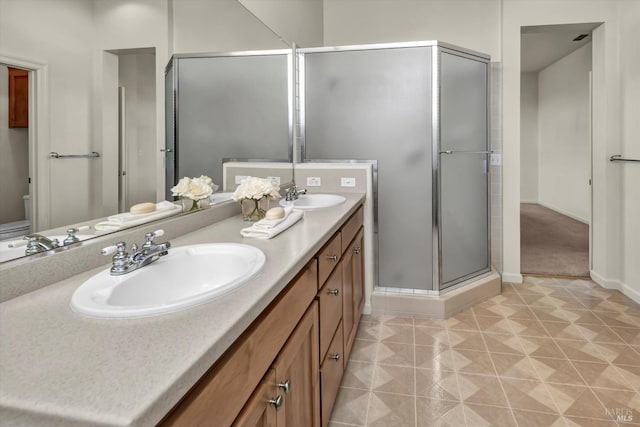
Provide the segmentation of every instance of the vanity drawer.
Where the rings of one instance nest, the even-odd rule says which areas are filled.
[[[320,358],[324,357],[328,349],[336,328],[341,320],[342,316],[342,294],[343,290],[342,283],[342,264],[340,264],[333,272],[325,284],[318,293],[317,298],[319,302],[319,311],[320,325],[319,329],[320,341]]]
[[[358,231],[363,224],[363,206],[360,206],[358,210],[350,217],[341,229],[341,251],[343,254],[353,239],[356,235]]]
[[[329,347],[329,350],[321,365],[321,412],[322,416],[321,423],[322,427],[327,426],[342,378],[344,366],[343,360],[343,335],[341,324],[337,329]]]
[[[318,287],[321,288],[339,261],[342,253],[341,233],[336,233],[332,239],[321,249],[317,256],[318,262]]]

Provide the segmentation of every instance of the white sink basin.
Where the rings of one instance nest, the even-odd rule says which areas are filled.
[[[149,316],[169,313],[203,303],[229,292],[244,284],[261,270],[265,262],[265,255],[261,250],[248,245],[232,243],[217,243],[185,246],[168,249],[170,253],[155,262],[130,273],[113,277],[107,269],[90,278],[75,291],[72,297],[71,306],[74,311],[90,316],[110,318],[124,318]]]
[[[326,194],[305,194],[298,196],[298,200],[291,201],[287,201],[283,199],[280,200],[280,206],[292,206],[298,209],[302,209],[306,210],[323,208],[335,206],[345,202],[346,198],[340,195]]]
[[[11,248],[8,246],[10,242],[14,242],[18,241],[22,242],[21,237],[18,237],[11,239],[0,242],[0,262],[6,261],[24,256],[25,256],[26,247],[26,240],[24,245],[13,248]],[[51,240],[57,239],[62,246],[63,240],[67,237],[66,233],[65,235],[61,235],[45,236]],[[97,236],[86,234],[88,235],[79,234],[75,236],[82,241],[92,237],[96,237]]]

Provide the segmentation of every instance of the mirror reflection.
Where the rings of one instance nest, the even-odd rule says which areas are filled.
[[[290,159],[291,145],[289,122],[284,123],[284,137],[278,136],[280,146],[273,146],[274,153],[264,154],[260,141],[246,139],[241,151],[232,150],[236,142],[228,138],[210,139],[211,162],[194,163],[190,169],[173,169],[175,157],[167,156],[165,134],[165,68],[173,54],[288,49],[288,43],[236,0],[201,1],[197,0],[78,0],[42,2],[35,0],[0,0],[0,117],[10,117],[10,108],[26,111],[28,123],[8,126],[5,120],[0,125],[2,166],[0,170],[4,201],[0,210],[0,262],[25,255],[26,247],[8,248],[8,242],[22,241],[26,233],[40,233],[44,238],[28,243],[46,251],[55,237],[62,246],[138,224],[138,219],[154,220],[184,211],[180,203],[174,203],[166,191],[183,176],[213,175],[219,192],[211,196],[212,204],[229,200],[222,192],[234,191],[237,177],[249,174],[266,177],[275,175],[267,170],[255,171],[264,164],[246,163],[252,159],[281,160],[276,164],[283,183],[292,176]],[[9,68],[27,71],[27,78],[14,78],[14,90],[9,88]],[[241,122],[246,132],[260,134],[250,129],[260,121],[254,118]],[[191,148],[186,143],[180,153],[187,156]],[[165,180],[171,171],[173,182]]]

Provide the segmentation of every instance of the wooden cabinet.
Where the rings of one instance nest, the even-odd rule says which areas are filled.
[[[29,79],[27,70],[19,69],[8,67],[8,82],[9,110],[8,114],[9,118],[9,128],[27,128],[29,123],[28,118]]]
[[[357,329],[364,299],[362,252],[362,207],[360,207],[296,277],[261,314],[162,421],[160,425],[171,426],[314,427],[327,426]]]
[[[344,341],[344,360],[345,368],[353,345],[359,324],[360,318],[364,304],[364,261],[363,230],[361,227],[359,232],[343,255],[343,319]]]

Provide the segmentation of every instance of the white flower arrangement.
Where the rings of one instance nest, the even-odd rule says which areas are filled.
[[[233,195],[233,201],[240,201],[247,199],[259,200],[263,198],[279,199],[281,197],[279,191],[280,191],[280,187],[274,184],[271,180],[262,178],[253,177],[249,176],[238,186]]]
[[[190,178],[185,177],[180,180],[177,185],[171,188],[172,195],[187,198],[196,201],[208,198],[213,193],[218,189],[218,185],[214,184],[210,177],[203,175],[199,177]]]

